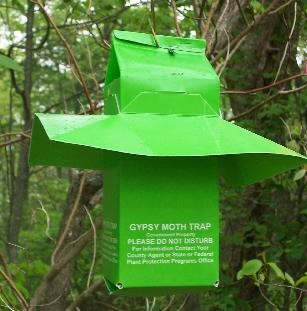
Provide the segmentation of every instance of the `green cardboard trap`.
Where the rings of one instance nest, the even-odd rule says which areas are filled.
[[[219,116],[219,80],[205,56],[205,41],[193,39],[158,36],[136,33],[115,31],[105,83],[105,115],[78,116],[74,115],[36,114],[33,129],[30,159],[31,165],[50,165],[103,170],[104,178],[103,273],[110,292],[120,295],[163,295],[173,293],[199,291],[205,286],[217,286],[219,281],[219,234],[218,179],[222,175],[229,184],[236,186],[249,184],[299,166],[307,162],[304,156],[226,121]]]

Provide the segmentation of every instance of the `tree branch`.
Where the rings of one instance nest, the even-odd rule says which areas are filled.
[[[0,268],[0,273],[5,280],[7,282],[9,286],[12,290],[15,296],[19,302],[21,306],[27,310],[28,306],[28,304],[26,300],[22,294],[18,289],[10,277]]]
[[[306,76],[306,75],[304,72],[303,74],[299,74],[291,76],[287,78],[283,79],[271,84],[267,85],[266,86],[248,90],[230,90],[222,91],[221,94],[237,94],[246,95],[255,93],[263,91],[269,89],[278,85],[283,84],[292,80]]]
[[[101,280],[99,280],[95,282],[80,295],[76,300],[67,307],[65,311],[73,311],[85,301],[91,294],[100,289],[103,287],[103,281]]]
[[[78,207],[84,187],[86,175],[86,173],[83,173],[81,177],[80,183],[76,198],[75,200],[70,214],[64,229],[59,239],[51,258],[52,265],[54,265],[56,260],[57,255],[61,248],[67,235],[69,229],[74,217]]]
[[[176,2],[175,0],[171,0],[172,9],[173,13],[173,17],[176,31],[178,36],[181,37],[182,37],[182,33],[178,22],[177,13],[177,9]]]
[[[53,27],[57,34],[59,38],[62,42],[68,52],[69,58],[72,64],[82,88],[87,99],[90,107],[90,112],[93,113],[94,111],[94,106],[91,100],[90,94],[85,81],[82,74],[78,63],[70,46],[65,38],[62,34],[57,26],[46,10],[41,0],[37,0],[35,3],[37,4],[49,22]]]
[[[239,9],[239,11],[243,20],[248,28],[249,24],[245,14],[244,13],[244,12],[240,4],[240,1],[239,0],[235,0],[237,5]]]
[[[244,29],[230,42],[230,46],[231,48],[233,47],[244,37],[254,28],[262,21],[264,17],[265,17],[274,9],[276,5],[280,0],[273,0],[266,11],[263,13],[257,16],[253,22],[249,24],[249,26]],[[211,63],[214,64],[216,63],[218,59],[222,57],[226,52],[227,54],[227,46],[218,52],[216,56],[212,59]]]
[[[69,251],[65,248],[65,254],[62,250],[60,258],[52,267],[52,268],[46,277],[46,281],[49,282],[70,262],[78,256],[81,252],[93,238],[94,234],[94,232],[93,228],[91,228],[73,244],[73,246]],[[101,228],[102,224],[102,220],[100,218],[95,224],[95,229],[98,230]]]
[[[228,119],[228,121],[232,121],[240,119],[249,115],[266,105],[266,104],[274,99],[279,96],[282,95],[290,94],[299,92],[307,88],[307,83],[300,87],[293,89],[280,91],[277,93],[270,96],[258,104],[251,108],[235,116]]]
[[[221,0],[214,0],[210,8],[210,9],[207,20],[206,21],[204,28],[201,34],[201,37],[204,38],[205,38],[209,29],[211,21],[220,1]]]
[[[33,48],[33,50],[37,51],[43,48],[44,45],[47,41],[49,37],[50,33],[50,24],[48,20],[45,15],[46,14],[43,14],[44,18],[45,18],[46,22],[47,25],[45,34],[41,40],[37,47]]]

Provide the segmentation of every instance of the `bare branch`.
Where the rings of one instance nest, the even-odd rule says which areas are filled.
[[[206,0],[202,0],[199,11],[198,18],[198,28],[201,30],[203,28],[204,22],[204,14],[205,6],[207,1]]]
[[[177,9],[176,2],[175,0],[171,0],[172,9],[173,13],[173,17],[176,31],[178,36],[181,37],[182,37],[182,33],[178,22],[177,13]]]
[[[220,1],[221,0],[214,0],[214,1],[211,6],[210,9],[207,20],[206,21],[204,28],[201,35],[202,38],[205,38],[209,29],[212,18],[217,8]]]
[[[292,80],[306,76],[305,72],[304,74],[299,74],[291,76],[287,78],[283,79],[271,84],[267,85],[266,86],[248,90],[230,90],[222,91],[221,94],[238,94],[245,95],[252,94],[266,90],[274,87],[278,85],[283,84]]]
[[[249,24],[249,26],[244,29],[230,42],[230,46],[231,48],[235,46],[241,39],[246,37],[246,35],[262,21],[275,7],[279,0],[273,0],[266,11],[263,13],[257,16],[253,22]],[[226,52],[227,54],[227,45],[226,47],[219,51],[216,56],[212,59],[211,63],[214,64],[216,63],[218,59],[222,57]]]
[[[6,259],[4,255],[2,255],[4,254],[0,252],[0,259],[3,266],[5,270],[5,272],[9,278],[12,278],[12,276],[8,267]]]
[[[277,78],[278,79],[283,63],[285,59],[286,55],[290,42],[295,26],[296,22],[297,12],[297,2],[295,2],[294,5],[294,17],[293,22],[289,36],[285,47],[283,55],[278,68],[275,78],[273,82],[276,82]]]
[[[271,15],[276,13],[280,11],[293,2],[295,0],[290,0],[284,4],[280,6],[276,9],[271,11],[268,15]]]
[[[169,301],[169,302],[166,307],[161,310],[163,311],[168,311],[172,305],[174,301],[176,296],[174,295],[172,295]]]
[[[41,0],[38,0],[33,3],[36,3],[39,7],[49,22],[53,27],[62,43],[63,43],[68,53],[69,57],[70,60],[76,72],[76,74],[86,97],[90,106],[90,110],[92,114],[94,111],[94,106],[91,100],[89,91],[88,89],[85,81],[82,74],[78,63],[70,46],[65,38],[62,34],[57,26],[46,10]]]
[[[224,32],[227,38],[227,47],[228,47],[225,61],[224,62],[220,67],[217,67],[216,72],[217,72],[219,77],[220,77],[224,69],[225,68],[230,57],[230,41],[229,36],[225,28],[224,31]],[[233,48],[233,50],[232,53],[234,50]]]
[[[156,23],[155,8],[155,0],[151,0],[150,2],[151,14],[152,25],[154,32],[155,34],[156,32]]]
[[[93,239],[94,233],[93,229],[92,228],[84,234],[77,242],[73,244],[73,246],[69,251],[65,251],[65,253],[61,252],[61,257],[52,267],[52,268],[46,277],[46,282],[50,282],[66,265],[76,258],[87,245]],[[95,229],[97,230],[101,228],[102,224],[102,220],[100,218],[95,224]]]
[[[243,9],[242,8],[239,0],[235,0],[238,7],[243,20],[245,22],[246,26],[249,26],[249,24],[245,14],[244,13]]]
[[[28,134],[26,133],[30,133],[30,131],[27,131],[23,132],[8,132],[0,135],[0,139],[4,137],[12,136],[17,135],[17,136],[19,135],[26,138],[30,138],[32,137]]]
[[[294,89],[286,90],[279,91],[279,92],[270,96],[258,104],[251,108],[227,120],[230,121],[237,120],[247,116],[258,110],[277,97],[281,95],[296,93],[301,91],[307,88],[307,83],[299,87]]]
[[[43,48],[43,47],[47,41],[49,37],[50,33],[50,24],[48,20],[45,15],[44,13],[43,15],[44,17],[47,25],[45,34],[41,40],[37,47],[33,48],[33,50],[37,51]]]
[[[86,173],[83,173],[81,177],[80,183],[77,195],[75,201],[68,219],[64,229],[59,239],[55,249],[52,255],[51,260],[52,265],[54,265],[56,261],[56,257],[61,248],[62,247],[74,217],[80,202],[81,197],[85,182]]]
[[[28,306],[28,304],[26,300],[22,294],[18,289],[11,278],[0,268],[0,273],[7,283],[12,290],[15,296],[19,302],[21,306],[27,310]]]
[[[261,295],[270,305],[274,307],[275,310],[279,310],[279,308],[266,296],[263,292],[260,285],[259,287],[258,285],[258,289]]]
[[[0,284],[0,292],[4,297],[5,298],[6,302],[4,301],[3,300],[4,299],[1,299],[1,296],[0,297],[1,301],[2,300],[3,303],[5,303],[8,308],[8,305],[6,304],[7,301],[8,304],[14,308],[15,308],[15,306],[12,300],[8,296],[6,292]],[[15,309],[10,309],[14,311],[15,311]]]
[[[94,244],[93,249],[93,256],[91,265],[88,277],[87,284],[87,288],[91,287],[90,286],[90,282],[92,277],[92,274],[94,269],[96,258],[97,242],[97,238],[95,225],[93,221],[90,213],[85,205],[83,206],[90,220],[91,225],[93,230],[93,240]]]
[[[14,144],[19,143],[25,140],[27,138],[25,137],[21,137],[21,138],[13,140],[3,143],[0,144],[0,148],[3,147],[9,146]]]
[[[73,311],[85,301],[91,294],[100,289],[103,287],[103,281],[101,280],[99,280],[95,282],[82,293],[72,304],[67,307],[65,311]]]

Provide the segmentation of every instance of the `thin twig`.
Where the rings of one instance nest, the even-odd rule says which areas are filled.
[[[294,305],[295,308],[301,299],[303,294],[303,292],[301,289],[299,296]]]
[[[289,126],[285,120],[281,117],[278,118],[283,122],[283,123],[287,129],[288,133],[289,133],[289,137],[292,142],[293,139],[292,134]]]
[[[218,75],[220,77],[223,71],[226,66],[229,59],[230,49],[230,41],[229,36],[225,28],[224,30],[225,34],[227,38],[227,44],[228,48],[227,51],[226,58],[220,70],[216,70],[219,72]]]
[[[50,218],[47,212],[42,203],[39,199],[37,199],[40,205],[42,212],[45,214],[46,218],[46,226],[45,233],[48,238],[52,241],[54,242],[55,240],[51,237],[49,232],[50,228]]]
[[[306,290],[302,288],[291,285],[276,283],[262,283],[263,285],[268,286],[275,286],[289,288],[304,292],[306,292],[307,294],[307,290]]]
[[[16,310],[9,306],[7,302],[3,299],[1,295],[0,294],[0,299],[3,303],[6,308],[12,311],[16,311]]]
[[[8,242],[7,243],[7,244],[18,248],[23,250],[27,249],[26,248],[20,245],[14,243]]]
[[[12,276],[10,272],[9,267],[8,267],[6,259],[2,252],[0,252],[0,259],[3,266],[5,270],[5,273],[9,276],[7,277],[12,278]]]
[[[155,8],[155,0],[151,0],[150,2],[151,10],[151,14],[152,26],[155,33],[156,33],[156,23]]]
[[[226,4],[224,9],[223,9],[222,13],[218,19],[218,20],[214,28],[214,31],[212,36],[216,38],[215,43],[217,42],[217,36],[220,22],[221,24],[225,15],[227,10],[229,6],[229,0],[226,0]],[[207,51],[210,56],[211,54],[214,49],[214,45],[209,48],[211,49]],[[228,50],[228,46],[227,44],[227,48],[226,52]],[[232,44],[229,44],[229,48],[231,45]]]
[[[263,292],[260,285],[259,287],[258,285],[258,289],[262,297],[271,305],[278,310],[280,309],[266,296]]]
[[[103,281],[101,280],[99,280],[95,282],[80,295],[72,304],[67,307],[65,311],[74,311],[77,307],[81,305],[82,302],[94,292],[103,287]]]
[[[307,88],[307,84],[305,84],[300,87],[294,89],[288,90],[280,91],[277,93],[270,96],[258,104],[251,108],[235,116],[228,119],[228,121],[231,121],[240,119],[247,116],[256,111],[265,105],[272,100],[281,95],[290,94],[294,93],[299,92]]]
[[[3,296],[8,303],[8,304],[14,308],[15,308],[15,304],[13,302],[4,290],[2,286],[0,284],[0,291]]]
[[[198,17],[198,27],[200,31],[201,31],[201,30],[204,26],[204,13],[205,7],[207,0],[202,0],[199,10]]]
[[[32,1],[37,4],[49,22],[53,27],[59,38],[61,40],[65,47],[68,53],[69,57],[70,60],[75,70],[79,80],[82,88],[87,99],[92,113],[94,112],[94,106],[91,99],[90,94],[85,81],[82,74],[78,63],[70,46],[65,38],[62,34],[57,26],[51,17],[46,10],[44,5],[41,0],[35,0],[37,1]]]
[[[159,48],[159,44],[157,38],[156,33],[154,29],[150,19],[148,20],[151,28],[154,41],[157,48]]]
[[[149,311],[153,311],[155,307],[156,301],[156,297],[153,297],[152,305],[151,306],[149,310]]]
[[[61,252],[61,256],[59,260],[54,264],[48,274],[46,275],[45,282],[51,282],[54,278],[64,267],[77,257],[80,253],[88,244],[93,238],[93,230],[92,228],[86,232],[78,242],[74,244],[72,248],[67,252]],[[96,232],[102,226],[102,222],[100,218],[95,224]]]
[[[94,244],[93,249],[93,256],[91,265],[88,277],[87,284],[87,288],[91,287],[90,286],[90,282],[92,277],[94,266],[95,266],[96,256],[97,242],[96,244],[97,238],[95,225],[90,214],[90,213],[85,205],[83,206],[90,220],[91,225],[93,230],[93,240]]]
[[[31,131],[29,130],[30,131],[22,132],[8,132],[0,135],[0,139],[4,137],[17,135],[18,137],[18,135],[22,136],[26,138],[30,138],[32,137],[28,134],[27,133]]]
[[[15,285],[11,278],[9,278],[7,274],[0,268],[0,273],[5,280],[8,284],[14,293],[14,294],[19,302],[23,308],[27,309],[28,308],[28,304],[26,300],[22,294]]]
[[[207,20],[206,21],[204,28],[201,35],[202,38],[205,38],[208,32],[210,25],[211,21],[216,10],[218,6],[220,0],[214,0],[214,1],[211,5]]]
[[[62,294],[60,295],[50,302],[48,303],[42,304],[38,304],[30,305],[29,308],[38,307],[42,307],[49,306],[55,304],[58,300],[59,302],[59,299],[63,296]]]
[[[181,311],[185,305],[190,295],[186,295],[185,299],[184,300],[177,310],[175,311]]]
[[[295,0],[290,0],[284,4],[280,6],[276,9],[271,11],[268,15],[271,15],[276,13],[283,9],[294,1]]]
[[[270,84],[263,87],[247,90],[230,90],[222,91],[221,94],[237,94],[246,95],[255,93],[263,91],[269,89],[278,85],[283,84],[289,81],[306,76],[305,72],[304,74],[300,74],[294,75]]]
[[[246,37],[247,33],[248,33],[260,23],[263,19],[265,17],[275,8],[275,5],[280,1],[278,0],[273,0],[266,11],[263,13],[257,16],[253,22],[249,24],[249,26],[242,30],[230,43],[231,48],[237,44],[241,39]],[[227,51],[227,47],[226,47],[222,49],[217,53],[217,55],[212,59],[211,63],[214,64],[216,63],[218,59],[222,57]]]
[[[246,26],[249,26],[249,24],[245,14],[244,13],[243,9],[242,8],[239,0],[235,0],[238,7],[243,20],[245,22]]]
[[[87,38],[85,38],[86,47],[88,59],[88,61],[90,72],[90,77],[91,79],[94,83],[96,92],[96,96],[95,107],[99,101],[99,97],[100,89],[99,84],[95,77],[95,73],[93,67],[92,61],[92,57],[88,42]]]
[[[219,73],[221,67],[225,67],[226,65],[232,57],[235,54],[241,43],[244,39],[244,37],[233,47],[234,48],[230,50],[230,44],[228,45],[229,47],[230,52],[227,53],[225,61],[217,66],[216,69],[217,73]],[[223,69],[224,71],[224,68]]]
[[[0,148],[3,147],[4,147],[15,144],[16,143],[22,142],[24,140],[29,138],[27,137],[21,136],[23,137],[21,137],[17,139],[6,142],[0,144]]]
[[[77,195],[72,208],[71,212],[69,216],[66,224],[62,234],[61,235],[56,247],[52,255],[51,262],[52,262],[52,266],[55,262],[56,256],[61,248],[63,244],[69,230],[75,214],[79,205],[84,186],[85,182],[86,174],[84,171],[80,180],[80,183]]]
[[[176,296],[174,295],[172,295],[168,304],[165,308],[162,309],[162,311],[167,311],[172,305]]]
[[[176,2],[175,0],[171,0],[172,9],[173,13],[173,17],[176,31],[178,36],[181,37],[182,37],[182,33],[178,22],[177,13],[177,9]]]
[[[285,59],[286,55],[293,33],[296,24],[297,10],[297,2],[295,2],[294,5],[294,17],[293,22],[289,36],[286,44],[282,58],[277,71],[275,78],[273,82],[275,83],[276,82],[278,78],[283,64]]]

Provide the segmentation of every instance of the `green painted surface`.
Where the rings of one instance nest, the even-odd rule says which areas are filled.
[[[155,295],[199,291],[205,286],[214,286],[218,280],[218,234],[218,179],[220,175],[233,186],[246,185],[278,174],[307,163],[306,157],[224,120],[219,115],[219,80],[204,54],[205,42],[201,40],[157,36],[158,47],[152,35],[115,31],[106,78],[105,95],[105,115],[93,116],[36,114],[33,128],[30,159],[31,165],[51,165],[104,170],[104,181],[103,272],[110,292],[120,295]]]
[[[104,229],[104,247],[107,251],[103,268],[104,274],[111,283],[123,286],[121,294],[125,294],[127,289],[137,288],[136,295],[146,295],[148,288],[152,288],[155,293],[159,292],[159,287],[169,288],[167,292],[176,292],[177,288],[184,286],[190,290],[196,289],[201,286],[212,286],[219,280],[218,271],[219,242],[218,187],[218,171],[216,158],[205,158],[201,157],[194,159],[192,163],[184,158],[157,158],[141,157],[129,155],[116,155],[109,153],[108,157],[113,159],[112,169],[107,169],[107,173],[104,177],[105,184],[112,185],[111,191],[106,187],[103,206],[106,212],[103,219],[107,225]],[[115,209],[119,213],[114,217]],[[163,178],[160,177],[163,170]]]

